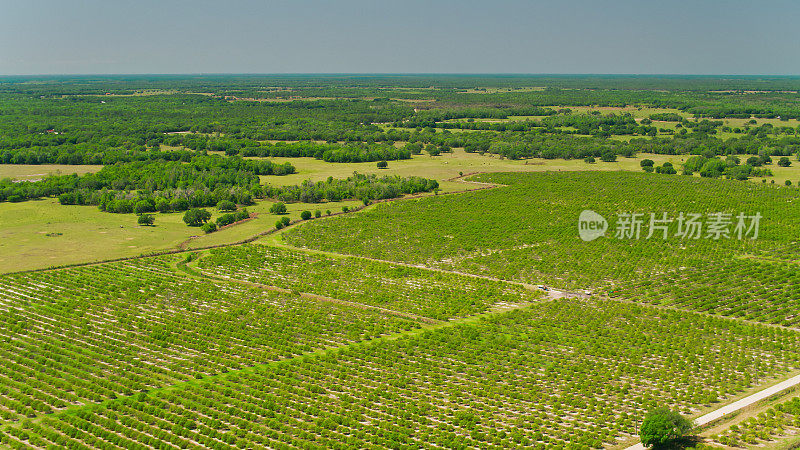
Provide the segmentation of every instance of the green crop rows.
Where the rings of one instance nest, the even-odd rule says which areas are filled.
[[[254,244],[212,250],[209,256],[199,259],[199,267],[207,273],[229,278],[264,284],[346,300],[437,319],[446,319],[483,312],[492,305],[535,300],[540,295],[523,287],[495,281],[390,264],[352,257],[340,258],[318,254],[310,254]]]
[[[567,173],[485,174],[476,179],[508,185],[490,190],[381,205],[361,214],[310,223],[285,232],[286,240],[295,246],[399,261],[498,277],[505,279],[579,289],[599,289],[640,301],[667,302],[690,308],[788,325],[797,324],[797,268],[788,262],[800,259],[798,200],[797,191],[773,186],[686,177],[629,173],[573,172]],[[646,239],[646,225],[639,239],[615,239],[617,213],[666,213],[673,218],[682,213],[762,214],[758,239],[683,239],[676,237]],[[585,209],[596,211],[610,222],[606,236],[587,243],[578,236],[578,216]],[[346,234],[348,239],[334,238]]]
[[[211,374],[216,374],[418,327],[418,322],[380,313],[276,293],[232,283],[193,280],[172,272],[169,258],[149,258],[80,268],[0,277],[0,422],[47,413],[73,405],[97,402]]]
[[[675,311],[665,311],[610,301],[567,300],[537,303],[521,309],[396,339],[359,344],[326,354],[261,366],[252,370],[83,408],[73,413],[59,413],[6,430],[7,440],[19,447],[51,445],[76,448],[175,448],[198,447],[223,448],[362,448],[477,447],[560,446],[598,447],[633,433],[645,409],[655,404],[677,407],[706,404],[793,369],[800,365],[800,337],[792,331]]]
[[[747,258],[724,261],[704,261],[689,267],[677,268],[647,279],[635,280],[608,289],[612,297],[681,307],[787,326],[797,326],[800,322],[800,272],[796,263],[776,262]]]
[[[781,403],[742,422],[731,426],[723,432],[711,437],[714,441],[724,445],[741,447],[751,445],[763,444],[774,440],[778,437],[790,434],[797,434],[800,429],[800,398],[796,397],[788,401]]]

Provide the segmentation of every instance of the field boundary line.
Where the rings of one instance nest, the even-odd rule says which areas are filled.
[[[230,282],[283,293],[288,294],[296,294],[302,297],[324,302],[334,303],[358,308],[368,310],[372,310],[431,324],[438,324],[446,321],[443,321],[410,313],[384,308],[383,307],[345,300],[313,293],[301,292],[262,283],[253,282],[209,273],[201,270],[195,267],[190,267],[184,262],[180,262],[174,266],[189,275],[195,277],[202,277],[213,280]]]
[[[258,243],[262,245],[276,247],[297,251],[309,254],[321,254],[339,259],[352,258],[391,265],[426,270],[439,273],[461,276],[519,286],[532,291],[544,291],[548,297],[553,299],[557,298],[586,297],[590,296],[582,292],[553,288],[548,286],[503,279],[486,275],[476,274],[433,267],[427,266],[423,264],[415,264],[356,255],[344,254],[322,250],[299,247],[273,240],[268,242]]]
[[[792,327],[776,324],[756,321],[739,317],[726,316],[721,314],[714,314],[703,311],[682,308],[671,305],[667,305],[650,303],[638,302],[626,299],[610,297],[606,294],[601,294],[597,297],[617,302],[665,310],[694,313],[708,317],[730,320],[754,326],[763,326],[796,332],[800,332],[800,328],[796,327]]]

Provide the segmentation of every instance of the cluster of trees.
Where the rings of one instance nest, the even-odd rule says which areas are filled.
[[[149,149],[144,146],[112,147],[91,143],[81,143],[79,144],[65,144],[57,146],[40,146],[4,148],[0,149],[0,164],[26,164],[30,165],[49,164],[76,165],[108,165],[123,162],[163,160],[189,162],[197,153],[189,150],[161,150],[157,147]]]
[[[8,179],[0,180],[0,201],[21,201],[26,199],[57,196],[62,204],[104,204],[118,200],[123,204],[129,203],[135,196],[131,192],[144,192],[143,197],[152,199],[154,209],[157,198],[173,199],[182,197],[191,202],[192,196],[206,196],[200,203],[213,205],[232,196],[240,203],[248,203],[237,197],[242,189],[252,191],[252,195],[259,195],[259,175],[281,175],[294,173],[295,169],[290,163],[276,164],[267,160],[246,160],[239,157],[226,157],[202,155],[191,158],[189,162],[157,160],[153,161],[137,161],[106,166],[96,173],[81,175],[56,175],[32,182],[13,182]],[[241,188],[236,192],[227,194],[226,198],[216,195],[214,199],[209,199],[209,192],[218,193],[235,187]],[[122,209],[127,211],[128,207],[109,207],[110,210]]]
[[[653,172],[661,174],[676,174],[677,172],[673,165],[669,162],[665,162],[660,166],[655,166],[653,160],[647,159],[643,159],[640,163],[640,165],[644,171],[649,173]]]
[[[748,158],[746,163],[740,165],[740,158],[733,156],[729,156],[724,160],[717,157],[710,157],[699,155],[688,158],[683,164],[684,174],[691,174],[697,172],[703,177],[716,178],[723,176],[727,178],[741,180],[746,180],[751,177],[761,177],[772,176],[772,172],[766,168],[760,168],[761,165],[771,163],[771,158],[767,155],[762,154]]]
[[[246,208],[230,213],[220,215],[215,221],[211,221],[212,215],[209,211],[201,208],[193,208],[186,211],[183,217],[183,221],[189,226],[194,227],[200,227],[206,233],[211,233],[217,231],[217,229],[251,217]]]
[[[677,113],[656,113],[649,115],[649,120],[653,121],[681,122],[684,121],[684,117]]]
[[[657,131],[654,127],[638,124],[630,114],[615,115],[611,114],[603,116],[589,114],[577,115],[563,114],[549,116],[541,120],[510,121],[506,122],[465,121],[430,123],[425,123],[426,126],[448,129],[455,129],[524,132],[539,129],[539,131],[548,133],[579,134],[601,136],[641,134],[639,135],[655,135]],[[417,127],[418,123],[412,121],[397,124],[398,126]]]
[[[443,126],[442,122],[449,120],[465,118],[476,119],[506,119],[510,116],[548,116],[557,114],[559,112],[551,108],[535,107],[492,108],[480,107],[466,107],[447,109],[442,108],[422,110],[417,112],[411,117],[404,121],[400,122],[395,122],[393,126],[414,128],[421,127],[430,127]]]
[[[347,199],[358,199],[366,203],[375,200],[394,198],[407,194],[435,191],[439,186],[436,180],[413,176],[409,177],[389,176],[379,177],[373,174],[368,175],[355,173],[350,177],[343,179],[334,179],[330,177],[324,181],[317,182],[305,181],[301,185],[271,188],[268,195],[277,199],[282,202],[293,202],[316,203],[326,200],[335,202]]]
[[[279,142],[274,144],[264,143],[258,146],[247,146],[236,152],[247,157],[311,157],[329,162],[349,163],[354,162],[371,162],[385,160],[393,160],[410,159],[411,153],[404,149],[399,149],[392,146],[368,144],[351,144],[347,145],[333,144],[322,144],[311,142],[299,142],[289,143]]]

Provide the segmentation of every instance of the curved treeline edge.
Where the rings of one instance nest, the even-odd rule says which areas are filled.
[[[9,179],[0,180],[0,201],[16,202],[28,199],[58,196],[64,204],[85,204],[87,201],[82,193],[105,191],[125,192],[130,191],[161,191],[171,189],[210,189],[236,187],[247,187],[260,184],[258,175],[282,175],[294,173],[296,169],[290,163],[276,164],[267,160],[247,160],[236,157],[230,158],[218,156],[196,156],[186,163],[179,161],[139,161],[109,165],[94,174],[79,175],[52,175],[38,181],[13,182]]]
[[[525,133],[515,132],[504,132],[500,137],[494,132],[452,133],[439,133],[429,136],[419,136],[419,141],[411,140],[412,153],[418,146],[417,142],[425,142],[449,148],[463,147],[465,151],[478,153],[483,152],[501,155],[511,159],[532,158],[557,159],[578,159],[606,155],[631,157],[639,152],[670,155],[693,155],[766,154],[770,156],[787,156],[796,155],[800,149],[800,137],[790,136],[765,140],[751,136],[733,137],[724,140],[701,133],[695,133],[667,138],[634,138],[627,142],[613,139],[599,139],[595,137],[570,134],[547,134],[534,131]]]
[[[364,175],[356,173],[345,180],[330,179],[316,183],[306,182],[298,186],[278,187],[262,186],[258,175],[281,175],[295,173],[295,168],[290,163],[278,164],[268,160],[247,160],[238,156],[226,157],[215,155],[196,156],[187,163],[176,161],[137,161],[106,166],[95,174],[77,175],[53,175],[38,181],[13,182],[9,179],[0,180],[0,201],[18,202],[34,198],[57,197],[62,205],[96,205],[103,211],[115,213],[135,213],[184,211],[190,208],[214,206],[223,200],[245,205],[253,204],[254,199],[273,198],[288,202],[302,201],[311,203],[349,199],[358,199],[367,203],[372,200],[387,199],[420,192],[429,192],[438,188],[437,181],[418,177],[408,177]]]
[[[328,162],[347,163],[370,162],[385,160],[402,160],[411,158],[411,151],[387,145],[360,143],[347,144],[327,143],[321,143],[305,141],[299,142],[279,142],[273,143],[244,139],[223,138],[219,139],[208,138],[204,136],[193,136],[184,140],[181,144],[192,149],[198,150],[224,151],[228,156],[237,155],[245,157],[310,157]]]

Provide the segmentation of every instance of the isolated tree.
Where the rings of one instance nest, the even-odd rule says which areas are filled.
[[[322,215],[321,211],[319,210],[315,210],[314,214],[315,218],[320,218]]]
[[[388,164],[386,160],[377,162],[377,168],[380,169],[384,169],[388,167]]]
[[[595,158],[591,156],[587,156],[589,157],[584,158],[584,162],[587,163],[591,164],[596,162]]]
[[[287,217],[282,217],[280,220],[284,226],[288,226],[291,222],[289,218]]]
[[[643,421],[639,433],[641,441],[644,446],[658,448],[671,443],[685,436],[693,427],[692,422],[677,412],[664,407],[660,407],[648,412]]]
[[[301,219],[304,220],[308,220],[312,217],[312,213],[310,211],[306,210],[305,210],[301,212]]]
[[[270,208],[270,213],[275,214],[286,214],[287,210],[286,205],[282,202],[275,202]]]
[[[194,208],[189,210],[184,214],[183,221],[189,226],[201,226],[209,221],[211,217],[211,213],[204,209]]]
[[[783,167],[789,167],[791,164],[791,162],[789,158],[787,157],[781,157],[778,162],[778,166]]]
[[[150,226],[154,224],[154,220],[155,220],[154,216],[150,214],[140,214],[136,222],[140,225],[146,226]]]
[[[653,167],[654,165],[655,164],[653,160],[649,159],[644,159],[640,161],[640,166],[644,168],[645,167]]]

